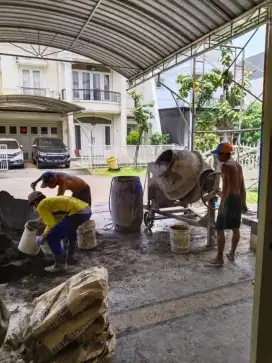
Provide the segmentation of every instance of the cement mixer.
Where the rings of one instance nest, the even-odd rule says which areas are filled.
[[[147,210],[144,215],[144,220],[146,227],[152,228],[155,220],[160,219],[173,218],[192,225],[198,226],[207,227],[208,231],[207,246],[213,246],[215,242],[215,211],[217,207],[216,201],[220,198],[219,194],[220,172],[214,170],[203,159],[200,153],[196,151],[180,150],[167,150],[162,153],[154,163],[149,163],[147,170],[147,189],[148,201],[146,207]],[[205,216],[199,218],[194,211],[188,206],[201,200],[207,208]]]

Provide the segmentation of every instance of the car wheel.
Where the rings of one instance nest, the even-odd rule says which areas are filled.
[[[42,167],[37,159],[36,163],[37,169],[41,169]]]
[[[68,164],[65,164],[65,168],[70,168],[70,163],[66,163]]]

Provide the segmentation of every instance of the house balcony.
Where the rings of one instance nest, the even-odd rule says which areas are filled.
[[[61,99],[61,93],[47,88],[37,88],[23,87],[19,86],[16,88],[4,88],[0,89],[0,95],[29,95],[45,97],[53,98],[57,99]]]
[[[80,106],[84,107],[87,112],[108,113],[115,114],[119,114],[121,111],[121,93],[112,91],[106,91],[97,89],[93,90],[83,89],[73,89],[73,101]]]
[[[53,91],[47,88],[37,88],[21,87],[20,90],[21,90],[20,94],[27,95],[39,96],[44,97],[48,97],[57,99],[61,99],[61,94],[60,96],[59,92]]]

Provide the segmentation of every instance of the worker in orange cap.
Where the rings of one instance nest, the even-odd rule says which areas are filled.
[[[221,164],[221,170],[223,183],[221,195],[221,200],[218,212],[218,215],[216,223],[217,239],[218,250],[215,258],[209,262],[209,266],[223,266],[224,262],[225,235],[224,230],[232,229],[233,233],[231,250],[227,253],[227,257],[233,262],[235,258],[235,253],[240,237],[240,232],[241,216],[243,209],[246,209],[246,194],[243,173],[241,165],[233,159],[231,155],[233,150],[232,144],[227,143],[220,143],[215,150],[211,151],[213,155],[216,155]]]

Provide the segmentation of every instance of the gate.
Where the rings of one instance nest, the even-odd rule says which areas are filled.
[[[8,169],[8,158],[7,149],[7,145],[0,145],[0,171],[7,171]]]

